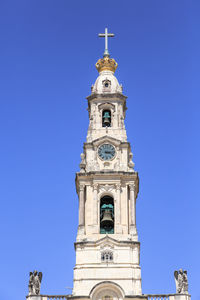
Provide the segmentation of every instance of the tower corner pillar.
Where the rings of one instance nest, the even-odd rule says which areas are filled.
[[[116,233],[122,233],[121,220],[121,185],[122,184],[118,183],[116,185],[116,191],[115,212],[116,219],[115,224]]]
[[[93,185],[93,224],[96,225],[98,224],[98,185],[99,184],[95,183]]]
[[[136,187],[135,183],[133,183],[129,185],[130,193],[130,217],[131,215],[130,222],[130,226],[129,231],[131,235],[135,235],[137,234],[136,223]]]
[[[83,235],[85,230],[85,200],[84,198],[85,186],[84,184],[80,184],[79,187],[79,220],[78,235]]]

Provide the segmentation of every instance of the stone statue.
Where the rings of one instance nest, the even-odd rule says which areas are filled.
[[[40,295],[40,289],[42,278],[42,272],[38,272],[35,270],[34,272],[30,272],[29,285],[28,284],[29,290],[29,295]]]
[[[183,271],[181,268],[179,271],[175,271],[174,274],[176,285],[176,293],[181,294],[187,294],[188,292],[188,286],[187,271]]]

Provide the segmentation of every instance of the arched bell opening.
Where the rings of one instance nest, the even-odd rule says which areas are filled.
[[[110,196],[105,196],[101,198],[100,203],[100,233],[103,234],[113,234],[114,232],[114,201],[112,197]]]
[[[123,289],[117,284],[112,282],[106,281],[105,281],[97,284],[93,287],[89,295],[91,300],[123,300],[125,295]]]
[[[109,110],[103,110],[102,115],[102,127],[111,127],[111,111]]]

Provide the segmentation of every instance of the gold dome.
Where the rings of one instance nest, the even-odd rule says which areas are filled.
[[[98,60],[95,66],[96,66],[96,67],[98,71],[99,72],[103,72],[101,71],[108,70],[114,72],[115,72],[115,69],[116,71],[118,65],[116,61],[108,56],[106,56],[103,58]]]

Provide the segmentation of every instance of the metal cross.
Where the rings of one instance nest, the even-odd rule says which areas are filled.
[[[110,56],[108,50],[108,37],[114,37],[114,34],[112,33],[108,33],[108,29],[106,27],[105,29],[105,33],[101,33],[97,35],[100,37],[105,37],[105,46],[104,57],[106,56]]]

